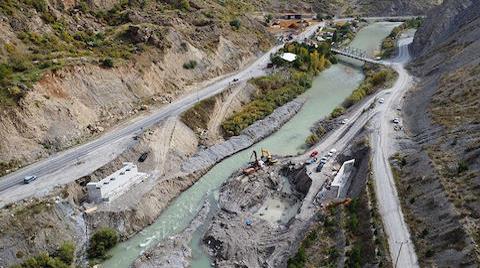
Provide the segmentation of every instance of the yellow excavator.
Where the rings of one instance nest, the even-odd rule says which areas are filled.
[[[272,165],[278,162],[278,160],[273,158],[273,157],[269,151],[267,149],[263,148],[261,150],[262,156],[262,160],[268,165]]]

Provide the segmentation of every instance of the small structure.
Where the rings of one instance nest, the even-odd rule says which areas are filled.
[[[351,183],[350,178],[351,173],[354,167],[355,160],[353,159],[343,163],[343,164],[339,170],[332,183],[331,184],[332,189],[337,191],[337,198],[345,198]]]
[[[289,20],[302,19],[303,17],[303,15],[301,14],[285,14],[283,17],[283,19]]]
[[[296,60],[297,56],[296,54],[290,53],[283,53],[280,57],[284,60],[288,62],[292,62]]]
[[[111,201],[125,193],[132,186],[139,183],[149,175],[145,173],[138,172],[137,166],[132,163],[123,163],[123,167],[107,177],[102,180],[98,182],[91,182],[87,184],[87,188],[88,196],[89,201],[95,203],[107,202]]]

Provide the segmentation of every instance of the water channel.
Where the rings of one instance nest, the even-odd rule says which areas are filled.
[[[121,243],[108,253],[113,257],[103,263],[101,267],[112,268],[129,267],[134,260],[147,248],[154,245],[159,241],[180,232],[187,227],[201,207],[205,199],[209,198],[212,208],[216,207],[215,200],[215,190],[235,171],[239,169],[248,162],[252,150],[258,151],[262,148],[268,148],[272,154],[283,155],[295,155],[304,151],[305,138],[309,135],[309,130],[314,123],[327,115],[347,97],[359,84],[363,79],[360,61],[346,60],[349,64],[339,63],[322,72],[315,78],[312,88],[302,95],[306,102],[300,112],[278,131],[249,149],[238,153],[222,161],[214,167],[196,183],[172,202],[159,217],[156,222],[128,240]],[[378,50],[381,42],[398,23],[386,22],[377,22],[363,28],[349,46],[367,51],[371,56]],[[193,259],[190,267],[197,268],[203,268],[210,267],[210,261],[200,246],[200,241],[206,226],[202,225],[194,235],[191,243]]]

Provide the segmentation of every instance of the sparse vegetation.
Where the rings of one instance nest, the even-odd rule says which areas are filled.
[[[46,252],[41,253],[38,255],[30,258],[26,260],[20,264],[11,266],[11,268],[66,268],[70,267],[74,260],[75,247],[72,242],[64,242],[60,247],[55,253],[51,255]],[[17,256],[23,256],[23,252],[22,254],[17,254]]]
[[[417,18],[410,19],[405,22],[399,26],[395,27],[389,35],[383,41],[381,46],[382,50],[382,55],[380,55],[384,58],[388,58],[392,56],[394,54],[396,46],[397,39],[403,31],[407,30],[408,29],[412,29],[419,28],[423,22],[424,18],[419,17]]]
[[[183,64],[183,68],[186,69],[190,70],[191,69],[195,69],[197,65],[197,62],[195,60],[191,60]]]

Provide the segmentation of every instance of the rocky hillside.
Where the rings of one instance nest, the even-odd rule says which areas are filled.
[[[341,15],[354,16],[358,15],[377,16],[402,15],[420,15],[424,14],[433,7],[441,3],[441,0],[352,0],[316,0],[314,3],[314,8],[317,12],[335,15]]]
[[[272,45],[272,37],[265,30],[262,19],[251,15],[265,7],[264,1],[225,1],[203,0],[179,1],[114,0],[104,1],[64,0],[60,1],[46,0],[7,0],[0,3],[0,69],[0,134],[3,138],[0,142],[0,174],[25,163],[34,161],[56,151],[76,144],[152,106],[160,106],[191,90],[193,84],[236,70]]]
[[[469,0],[465,1],[448,0],[430,13],[425,23],[416,34],[412,49],[416,58],[410,69],[422,80],[407,98],[405,110],[407,128],[412,140],[405,145],[406,150],[397,159],[399,174],[405,189],[398,190],[403,194],[405,207],[416,245],[419,258],[425,267],[446,265],[454,267],[478,267],[480,260],[480,199],[480,113],[478,108],[480,104],[480,6],[478,1]]]

